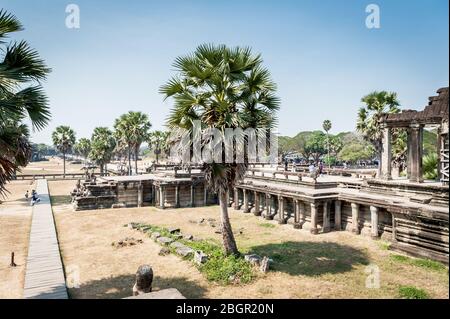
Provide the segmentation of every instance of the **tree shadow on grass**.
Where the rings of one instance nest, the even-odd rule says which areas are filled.
[[[78,299],[119,299],[133,296],[132,295],[132,288],[135,282],[135,275],[122,275],[114,277],[110,277],[97,280],[90,281],[82,285],[78,288],[73,288],[69,289],[69,294],[71,298]],[[182,295],[189,299],[198,299],[203,297],[206,290],[195,282],[183,277],[163,278],[155,275],[152,286],[153,291],[157,291],[170,288],[175,288],[179,290]]]
[[[275,262],[271,265],[271,269],[293,275],[319,276],[325,274],[334,274],[347,272],[352,270],[355,265],[368,265],[369,261],[367,255],[362,251],[349,246],[330,242],[296,242],[290,241],[276,244],[270,244],[252,247],[251,252],[263,256],[267,256]]]

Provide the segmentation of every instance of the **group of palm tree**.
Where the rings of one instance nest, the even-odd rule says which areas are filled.
[[[132,176],[133,172],[131,161],[133,157],[134,163],[134,172],[138,173],[138,160],[142,143],[148,143],[150,149],[154,150],[157,162],[162,151],[166,151],[168,146],[167,141],[169,133],[161,131],[150,132],[151,124],[147,115],[141,112],[130,111],[116,119],[114,125],[114,132],[106,127],[99,127],[95,128],[90,139],[86,138],[81,138],[77,143],[74,130],[68,126],[60,126],[56,128],[52,135],[53,143],[63,157],[63,169],[65,174],[66,153],[73,151],[85,159],[85,166],[89,159],[99,166],[101,176],[106,172],[106,165],[114,158],[121,158],[124,154],[128,161],[127,174]]]

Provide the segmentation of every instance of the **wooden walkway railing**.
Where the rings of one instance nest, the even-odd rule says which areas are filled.
[[[36,190],[41,201],[33,206],[33,213],[28,252],[25,277],[24,292],[24,298],[29,299],[68,299],[64,273],[59,248],[55,227],[46,180],[38,180]]]

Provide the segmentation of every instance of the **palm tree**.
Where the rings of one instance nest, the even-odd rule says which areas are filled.
[[[168,118],[167,125],[172,132],[180,128],[192,130],[195,120],[200,120],[203,128],[215,128],[224,133],[226,128],[239,128],[271,129],[275,122],[275,113],[279,106],[279,99],[273,94],[276,90],[276,85],[271,79],[269,71],[262,66],[261,55],[253,55],[250,48],[229,48],[224,45],[200,45],[193,54],[177,58],[173,64],[178,74],[161,87],[160,91],[167,98],[172,97],[174,101],[174,106]],[[247,168],[248,158],[245,163],[225,163],[225,161],[204,164],[206,186],[212,191],[217,193],[220,200],[222,232],[224,251],[226,255],[239,254],[232,230],[228,214],[227,195],[234,187],[235,183],[241,180]]]
[[[63,153],[63,176],[65,177],[66,170],[65,167],[66,157],[66,153],[70,151],[75,144],[76,140],[75,133],[69,126],[58,126],[52,134],[52,140],[54,145],[59,151]]]
[[[89,154],[91,150],[91,142],[89,139],[85,138],[81,138],[75,145],[74,148],[76,152],[80,155],[84,157],[85,161],[85,165],[86,165],[87,159]]]
[[[151,125],[147,115],[141,112],[135,112],[131,111],[117,118],[114,125],[116,139],[121,143],[127,145],[128,149],[129,175],[131,175],[131,153],[134,152],[135,166],[135,171],[137,175],[137,164],[140,146],[144,141],[148,140],[149,132]]]
[[[26,119],[30,120],[33,129],[39,130],[45,127],[51,118],[47,98],[40,84],[51,71],[40,58],[37,52],[29,47],[25,41],[7,43],[9,34],[23,30],[23,26],[15,16],[0,9],[0,113],[0,194],[4,194],[5,184],[13,178],[16,170],[28,163],[31,155],[31,145],[28,141],[29,129],[21,122]]]
[[[114,150],[116,146],[116,142],[112,131],[105,127],[98,127],[94,129],[94,131],[91,140],[91,150],[89,154],[89,158],[95,162],[100,166],[100,172],[102,176],[106,170],[107,172],[106,165],[111,159],[113,155]]]
[[[330,120],[325,120],[323,123],[323,129],[325,130],[327,137],[327,147],[328,159],[328,163],[329,167],[331,166],[330,149],[329,131],[331,130],[332,126],[332,124]]]
[[[373,145],[379,161],[380,163],[382,148],[382,130],[380,126],[380,119],[383,113],[396,113],[401,112],[399,108],[400,104],[397,98],[397,94],[393,92],[380,91],[380,92],[375,91],[364,97],[360,100],[367,105],[359,109],[357,124],[357,131],[361,133],[365,139]],[[378,169],[378,176],[381,176],[381,166],[379,162]]]
[[[166,150],[167,148],[167,140],[169,136],[169,132],[157,131],[153,131],[155,132],[150,133],[148,141],[149,146],[154,149],[154,153],[156,157],[156,163],[159,163],[159,156],[161,152]]]

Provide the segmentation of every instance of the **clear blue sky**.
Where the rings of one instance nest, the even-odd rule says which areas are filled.
[[[170,107],[158,92],[158,87],[173,75],[172,62],[178,56],[193,51],[197,45],[204,43],[222,43],[232,46],[251,46],[255,52],[261,53],[278,86],[282,105],[279,115],[279,133],[285,135],[295,135],[298,131],[320,129],[324,118],[333,121],[333,132],[354,130],[357,109],[362,96],[374,90],[390,90],[398,92],[403,108],[421,109],[440,86],[449,86],[448,0],[386,0],[256,1],[213,0],[167,1],[129,0],[123,1],[1,0],[0,7],[14,13],[27,28],[14,39],[25,39],[38,50],[53,71],[44,85],[50,99],[53,118],[48,128],[34,135],[33,141],[50,143],[51,130],[62,124],[73,126],[79,137],[89,137],[95,126],[112,126],[115,118],[130,110],[141,110],[149,115],[155,129],[162,129]],[[65,25],[65,7],[70,3],[78,4],[81,11],[81,29],[67,29]],[[381,10],[381,29],[367,29],[365,7],[371,3],[378,4]]]

